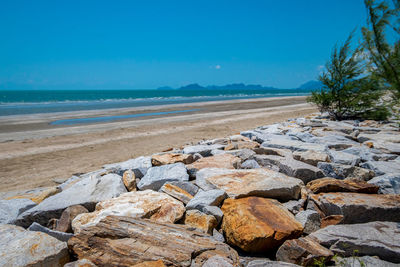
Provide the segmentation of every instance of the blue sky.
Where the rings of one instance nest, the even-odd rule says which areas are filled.
[[[322,66],[328,58],[335,43],[344,41],[351,30],[365,24],[366,14],[362,0],[221,0],[117,1],[73,1],[27,1],[1,0],[0,8],[0,89],[128,89],[147,89],[166,85],[176,87],[192,83],[221,85],[240,82],[285,88],[294,88],[305,82],[316,78]]]

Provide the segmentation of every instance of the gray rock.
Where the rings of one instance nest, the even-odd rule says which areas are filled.
[[[325,144],[307,143],[299,141],[287,139],[279,138],[281,139],[273,139],[262,143],[261,146],[265,147],[269,147],[281,149],[288,149],[292,151],[306,151],[310,150],[319,151],[325,151],[327,150],[327,146]]]
[[[318,144],[327,144],[328,148],[330,149],[343,150],[350,147],[355,146],[359,146],[359,143],[352,140],[344,136],[338,135],[326,135],[328,136],[320,137],[316,137],[313,139],[313,143]]]
[[[262,143],[270,140],[275,138],[279,138],[280,135],[282,137],[280,138],[288,139],[287,137],[283,137],[282,133],[271,133],[267,131],[253,130],[249,131],[240,132],[242,133],[240,134],[244,136],[259,143]]]
[[[188,154],[194,154],[198,153],[204,157],[210,156],[211,155],[211,151],[215,149],[223,149],[224,147],[224,145],[216,144],[212,144],[214,145],[202,145],[188,146],[183,149],[183,153]]]
[[[36,203],[29,199],[25,199],[20,199],[0,200],[0,223],[9,224],[13,224],[14,222],[20,214],[27,210],[36,206]]]
[[[199,187],[192,183],[187,181],[170,181],[172,182],[167,182],[167,183],[178,187],[184,190],[190,194],[190,195],[195,196],[199,189]]]
[[[72,233],[68,233],[56,231],[50,229],[39,224],[35,222],[26,230],[33,231],[42,232],[47,234],[63,242],[67,242],[73,235]]]
[[[69,261],[69,257],[67,243],[58,240],[44,233],[38,232],[28,231],[19,226],[4,224],[0,224],[0,267],[13,266],[48,266],[61,267]]]
[[[224,238],[223,234],[222,234],[217,230],[214,228],[213,231],[213,235],[212,235],[214,239],[220,242],[224,242],[223,243],[225,242],[225,238]]]
[[[186,207],[187,210],[196,209],[201,210],[206,206],[219,206],[222,201],[227,197],[227,195],[224,190],[213,189],[215,190],[203,191],[199,191],[192,200],[190,200]]]
[[[196,174],[196,180],[194,181],[196,185],[202,189],[202,190],[206,191],[214,189],[217,189],[217,187],[206,180],[208,177],[225,174],[226,172],[226,170],[221,168],[206,168],[199,170]]]
[[[304,228],[303,232],[307,234],[309,234],[316,231],[320,229],[321,225],[321,219],[319,213],[315,211],[311,210],[306,210],[298,212],[295,216],[296,220],[300,222],[303,226]]]
[[[359,256],[378,256],[380,259],[396,263],[400,263],[400,224],[393,222],[384,222],[377,221],[373,222],[360,224],[352,224],[348,225],[344,224],[328,226],[311,234],[310,237],[314,238],[322,245],[328,248],[335,253],[337,253],[346,257],[353,256],[356,250]]]
[[[254,159],[251,159],[247,160],[242,163],[241,164],[241,168],[244,169],[256,169],[261,168],[259,164]]]
[[[233,267],[232,262],[230,259],[222,257],[222,256],[221,256],[218,255],[210,257],[207,261],[206,260],[202,266],[203,267]]]
[[[298,140],[302,142],[312,142],[313,138],[315,138],[315,136],[307,132],[299,132],[292,130],[290,130],[285,134],[292,137],[294,137]]]
[[[388,174],[386,175],[378,176],[368,181],[368,183],[373,184],[379,186],[379,190],[378,193],[383,194],[400,194],[400,174]]]
[[[278,167],[280,172],[293,177],[301,179],[305,184],[315,179],[324,177],[324,173],[320,169],[316,167],[294,159],[290,157],[283,157],[271,155],[256,155],[252,158],[254,158],[260,166],[267,167],[274,165]]]
[[[305,203],[305,201],[304,199],[300,199],[298,200],[291,200],[287,202],[283,203],[283,204],[291,213],[296,214],[302,209]]]
[[[85,259],[81,259],[81,260],[76,261],[65,264],[64,267],[96,267],[98,266],[94,264],[89,260]]]
[[[329,151],[331,162],[341,164],[347,165],[356,166],[361,162],[361,158],[359,156],[339,151],[331,150]]]
[[[370,180],[371,178],[375,176],[375,175],[374,171],[368,169],[357,167],[358,166],[344,165],[335,163],[319,162],[317,166],[320,168],[326,177],[331,177],[339,179],[343,179],[350,178],[366,181]]]
[[[400,172],[400,162],[398,161],[367,161],[369,162],[362,163],[360,166],[367,169],[373,170],[377,176],[387,174],[399,174]]]
[[[176,164],[161,165],[163,166],[149,168],[146,174],[140,181],[137,186],[141,190],[151,189],[157,191],[162,187],[164,183],[174,181],[189,181],[189,176],[186,169],[185,165],[182,163],[174,163]]]
[[[208,215],[211,215],[215,217],[218,223],[218,225],[221,221],[223,216],[223,212],[222,211],[219,207],[215,206],[204,206],[200,208],[200,211]]]
[[[248,263],[246,267],[299,267],[300,265],[279,261],[263,260],[253,260]]]
[[[22,226],[27,227],[34,222],[36,222],[42,225],[47,225],[48,221],[53,218],[59,218],[64,209],[70,206],[77,205],[81,205],[86,207],[90,211],[94,210],[96,203],[108,199],[119,196],[122,193],[128,192],[127,191],[120,176],[116,174],[109,174],[99,177],[88,177],[79,181],[63,191],[57,194],[47,198],[35,207],[28,210],[21,214],[16,220],[16,224]]]
[[[225,151],[227,153],[240,158],[242,161],[242,162],[247,160],[252,157],[252,156],[256,154],[253,150],[249,149],[239,149],[235,150]]]
[[[345,267],[399,267],[400,265],[400,264],[397,264],[386,261],[380,260],[380,259],[376,257],[366,256],[360,257],[354,256],[356,257],[351,257],[345,258],[337,257],[335,260],[336,266]]]
[[[363,162],[368,161],[382,161],[393,160],[397,158],[398,156],[393,154],[389,154],[381,153],[379,150],[375,149],[371,149],[367,147],[363,146],[359,146],[361,147],[351,147],[341,151],[341,152],[348,153],[354,155],[359,156]]]
[[[125,171],[128,170],[132,170],[137,178],[142,178],[146,173],[149,168],[152,167],[151,158],[152,157],[146,157],[142,156],[137,158],[122,162],[111,164],[104,165],[103,168],[107,170],[115,170],[116,173],[122,176]]]
[[[317,205],[324,214],[328,216],[333,215],[344,215],[343,223],[362,223],[374,221],[385,221],[400,222],[400,195],[363,194],[359,193],[343,193],[339,192],[337,193],[321,193],[317,195],[311,195],[310,199],[317,204]]]

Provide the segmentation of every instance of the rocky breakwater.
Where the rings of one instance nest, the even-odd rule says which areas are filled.
[[[398,266],[400,259],[400,143],[399,122],[351,121],[335,122],[316,114],[282,123],[264,126],[225,138],[201,141],[195,144],[152,155],[106,165],[100,170],[71,177],[55,187],[34,189],[22,192],[8,192],[0,194],[0,266],[91,266],[299,266],[325,265],[330,266],[359,262],[361,266]]]

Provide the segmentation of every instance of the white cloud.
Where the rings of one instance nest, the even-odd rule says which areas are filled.
[[[216,69],[218,70],[221,69],[221,65],[216,65],[215,68]]]

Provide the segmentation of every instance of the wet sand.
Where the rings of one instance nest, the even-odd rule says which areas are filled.
[[[306,97],[284,97],[274,98],[223,101],[148,107],[61,113],[24,115],[0,117],[0,191],[8,191],[55,185],[53,179],[58,178],[69,178],[72,174],[98,170],[102,165],[126,160],[143,155],[148,155],[165,150],[172,147],[178,147],[201,140],[227,136],[260,126],[301,116],[315,112],[315,108],[304,102]],[[51,125],[50,122],[63,119],[127,115],[158,112],[178,111],[179,110],[197,110],[190,112],[140,117],[102,123],[67,125]]]

